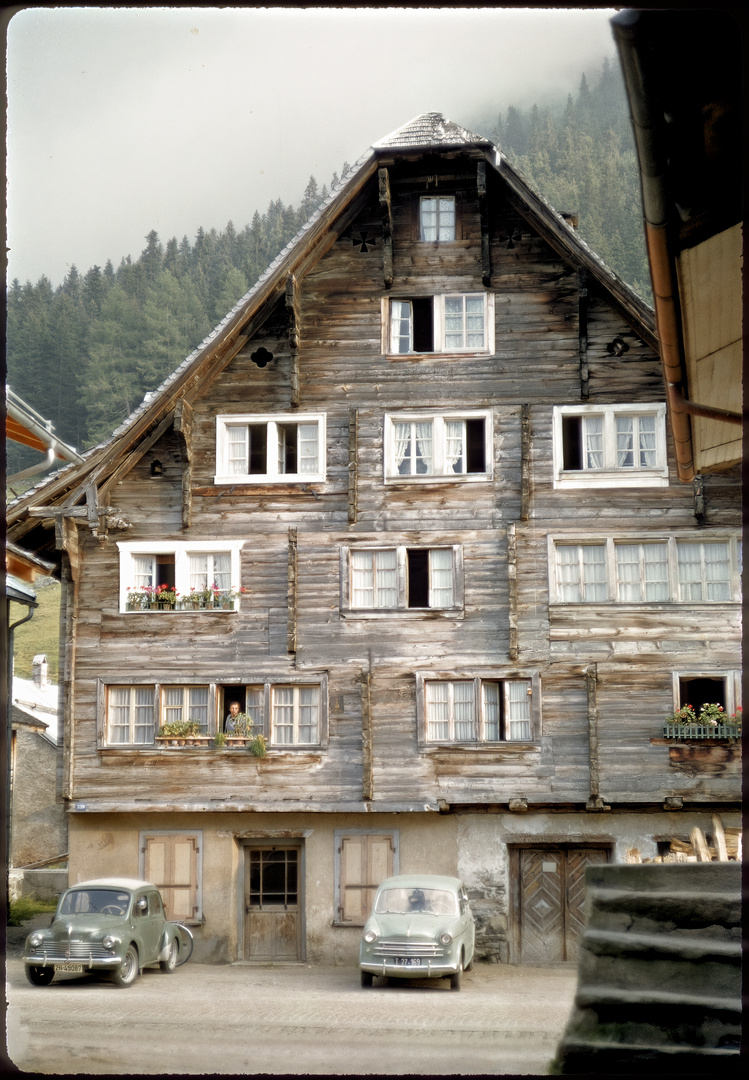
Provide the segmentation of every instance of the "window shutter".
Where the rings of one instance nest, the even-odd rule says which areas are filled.
[[[393,845],[391,836],[375,835],[358,835],[342,838],[340,868],[341,892],[341,921],[362,925],[371,914],[374,895],[379,884],[393,873]]]
[[[169,835],[156,835],[145,838],[145,878],[157,885],[162,895],[168,919],[175,921],[195,920],[198,916],[197,891],[197,857],[198,851],[197,838],[193,836]]]

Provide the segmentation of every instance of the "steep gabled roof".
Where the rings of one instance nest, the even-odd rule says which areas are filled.
[[[463,150],[483,157],[505,183],[511,203],[571,267],[590,272],[639,335],[652,346],[657,348],[652,311],[622,279],[608,268],[572,230],[559,213],[526,183],[489,140],[474,134],[437,113],[422,114],[371,147],[350,170],[249,291],[244,295],[212,332],[155,391],[148,394],[140,406],[114,432],[108,440],[84,453],[82,463],[65,467],[8,505],[7,517],[15,541],[27,530],[23,521],[31,507],[58,505],[70,508],[86,499],[88,489],[120,470],[132,467],[139,458],[136,448],[148,439],[148,446],[169,427],[176,407],[183,398],[189,401],[205,378],[226,366],[262,324],[272,304],[284,294],[289,274],[301,280],[347,229],[359,208],[359,196],[382,162],[400,155],[432,151]]]

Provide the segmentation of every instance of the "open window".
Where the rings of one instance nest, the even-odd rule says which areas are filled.
[[[284,483],[319,482],[325,480],[325,416],[321,414],[291,414],[289,415],[259,415],[217,416],[216,421],[216,484],[257,483]]]
[[[568,406],[556,406],[553,413],[554,442],[553,451],[554,487],[665,486],[668,482],[665,427],[665,404],[632,404]]]
[[[722,707],[727,719],[731,717],[741,705],[741,682],[740,671],[711,672],[703,669],[674,673],[673,680],[675,710],[691,705],[697,715],[704,704],[715,704]]]
[[[239,712],[244,713],[252,722],[253,732],[266,736],[269,748],[318,747],[327,743],[327,678],[323,676],[315,681],[284,683],[265,680],[243,684],[226,683],[218,687],[220,730],[226,730],[226,721],[230,714],[232,702],[237,702]]]
[[[238,611],[240,595],[243,591],[240,581],[240,553],[245,540],[210,540],[193,542],[167,541],[136,541],[118,542],[120,557],[120,612],[217,610],[222,611]]]
[[[368,613],[406,611],[416,612],[441,610],[454,612],[462,609],[463,585],[462,555],[461,546],[412,548],[402,545],[391,547],[351,547],[342,550],[342,610],[354,613]]]
[[[384,418],[385,479],[412,479],[422,482],[434,480],[485,480],[492,476],[491,436],[491,411],[478,411],[434,414],[422,413],[389,414]]]
[[[494,297],[488,293],[469,293],[432,296],[411,296],[400,298],[384,298],[383,303],[383,352],[392,355],[443,353],[491,353],[494,349]]]

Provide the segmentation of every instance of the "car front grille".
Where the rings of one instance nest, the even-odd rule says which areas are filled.
[[[75,941],[68,942],[44,943],[39,947],[27,950],[26,956],[37,958],[47,962],[85,961],[103,959],[111,959],[115,953],[111,950],[106,949],[101,943],[90,943]]]
[[[436,943],[432,941],[419,942],[412,939],[404,940],[383,939],[375,943],[373,950],[373,956],[382,958],[393,957],[413,958],[418,957],[440,957],[444,955],[444,950]]]

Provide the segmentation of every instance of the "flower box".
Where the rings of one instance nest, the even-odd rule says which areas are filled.
[[[664,728],[664,737],[681,741],[712,739],[741,739],[741,724],[728,722],[723,724],[679,723],[665,723]]]

